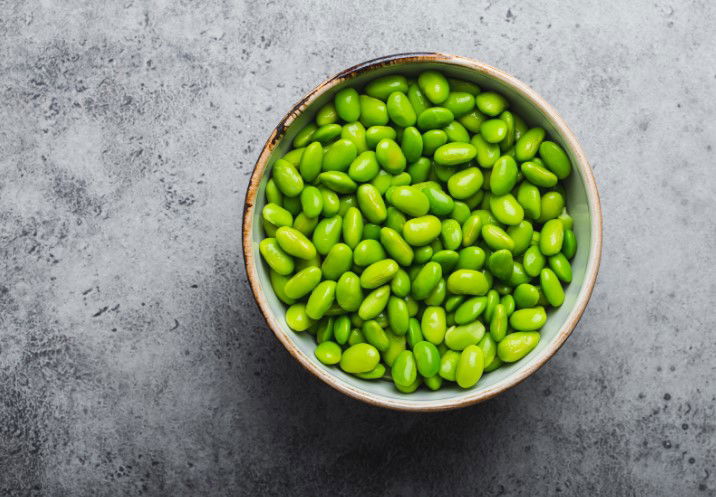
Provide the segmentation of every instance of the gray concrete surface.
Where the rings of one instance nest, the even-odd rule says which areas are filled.
[[[716,246],[714,149],[716,138],[716,4],[704,1],[484,2],[206,2],[202,1],[20,2],[0,1],[0,495],[100,496],[119,495],[442,495],[716,495],[716,313]],[[558,108],[580,138],[594,166],[606,215],[603,267],[591,304],[572,338],[548,365],[515,389],[483,405],[445,414],[415,415],[377,410],[341,396],[303,371],[279,345],[261,319],[245,280],[240,244],[240,217],[246,183],[262,143],[287,108],[317,82],[352,64],[384,54],[419,50],[439,50],[477,58],[505,69],[528,82]]]

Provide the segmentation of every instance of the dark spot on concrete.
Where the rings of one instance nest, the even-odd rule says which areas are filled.
[[[92,317],[97,317],[101,315],[109,309],[108,305],[103,307],[98,310],[98,311],[93,314],[92,313]]]
[[[671,395],[669,393],[665,393],[663,397],[663,399],[667,401],[671,400]]]
[[[688,430],[689,426],[687,423],[683,423],[681,426],[683,430]]]
[[[672,447],[672,443],[670,441],[666,440],[667,441],[663,441],[662,444],[665,449],[671,449]]]

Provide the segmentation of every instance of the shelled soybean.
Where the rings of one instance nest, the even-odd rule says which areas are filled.
[[[259,250],[269,267],[271,284],[278,298],[287,305],[285,320],[290,329],[315,335],[317,360],[366,380],[391,379],[398,390],[410,394],[422,384],[434,391],[448,381],[469,389],[486,373],[523,358],[537,346],[549,307],[561,306],[565,297],[564,286],[572,280],[571,261],[577,249],[562,182],[571,172],[571,162],[560,144],[548,140],[542,127],[528,128],[524,120],[509,110],[509,102],[501,95],[465,81],[449,79],[437,71],[425,71],[414,80],[401,75],[384,76],[368,83],[360,93],[354,88],[341,89],[294,138],[292,150],[274,163],[262,213],[265,236]]]

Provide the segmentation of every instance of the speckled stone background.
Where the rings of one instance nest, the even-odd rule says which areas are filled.
[[[96,496],[145,495],[503,495],[716,496],[716,216],[716,27],[716,3],[708,1],[478,2],[232,2],[123,0],[114,2],[0,1],[0,495]],[[581,140],[593,164],[605,209],[604,256],[599,280],[587,312],[565,347],[530,380],[484,405],[442,414],[418,415],[379,410],[344,397],[313,378],[291,359],[263,323],[244,276],[240,239],[240,219],[246,184],[261,145],[285,111],[316,83],[350,65],[387,53],[434,49],[476,58],[505,69],[529,83],[557,107]]]

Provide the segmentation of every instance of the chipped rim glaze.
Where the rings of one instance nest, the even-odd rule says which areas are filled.
[[[574,135],[560,115],[548,103],[526,84],[509,74],[481,62],[469,58],[434,52],[419,52],[389,55],[364,62],[349,68],[321,83],[295,104],[275,128],[266,142],[255,165],[248,187],[245,201],[243,221],[243,245],[245,269],[254,297],[268,325],[279,340],[299,363],[311,373],[335,389],[349,396],[372,405],[398,410],[423,412],[448,410],[467,406],[484,401],[519,384],[541,367],[556,353],[574,329],[586,308],[595,284],[601,258],[602,236],[602,215],[599,196],[591,168],[582,149]],[[574,306],[565,322],[553,340],[539,358],[512,376],[487,389],[476,390],[474,394],[458,398],[438,399],[434,401],[414,401],[407,395],[403,398],[385,398],[347,384],[334,375],[313,363],[291,340],[282,330],[263,293],[252,248],[252,233],[256,198],[260,181],[268,165],[269,158],[288,128],[304,110],[320,96],[336,86],[361,74],[381,67],[416,63],[440,63],[466,67],[512,87],[547,118],[558,130],[575,159],[574,164],[579,171],[586,190],[591,222],[591,244],[583,284]]]

